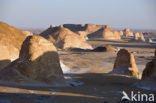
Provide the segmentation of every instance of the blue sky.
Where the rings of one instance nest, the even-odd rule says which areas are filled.
[[[96,24],[105,24],[109,25],[114,28],[124,28],[126,27],[134,29],[155,29],[156,31],[156,7],[154,7],[156,4],[153,0],[0,0],[0,21],[3,21],[9,24],[19,28],[45,28],[50,27],[48,26],[52,24],[57,25],[68,23],[83,24],[89,23]]]

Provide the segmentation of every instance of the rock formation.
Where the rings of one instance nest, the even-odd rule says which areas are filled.
[[[107,25],[103,25],[87,24],[83,25],[79,24],[64,24],[64,28],[65,27],[69,29],[74,32],[78,33],[80,31],[81,33],[85,33],[87,37],[88,36],[90,38],[97,38],[112,39],[110,40],[115,39],[120,39],[120,36],[124,35],[123,34],[123,32],[121,31],[116,31],[111,28],[109,28],[111,27]]]
[[[145,40],[144,35],[140,32],[136,32],[134,35],[134,40],[136,41],[140,41],[145,42]]]
[[[24,30],[21,32],[27,36],[32,36],[33,34],[33,33],[29,31]]]
[[[77,31],[79,32],[75,32],[80,36],[81,36],[84,41],[88,40],[87,33],[84,31]]]
[[[137,64],[136,66],[135,60],[133,54],[129,53],[126,49],[121,49],[117,54],[117,56],[114,64],[113,71],[110,73],[115,73],[125,75],[132,76],[137,78],[141,78],[141,76],[139,72],[138,71]]]
[[[24,34],[19,30],[18,29],[11,26],[3,22],[0,22],[0,61],[12,61],[18,58],[19,54],[19,50],[21,49],[21,46],[26,37],[26,35]],[[9,62],[3,63],[5,62],[2,63],[0,68],[2,68],[6,66]],[[4,66],[3,64],[4,63]]]
[[[42,36],[54,43],[56,46],[57,47],[63,49],[77,48],[86,49],[92,49],[92,46],[82,39],[82,37],[73,32],[68,29],[61,26],[60,27],[50,28],[49,28],[40,34]]]
[[[20,79],[24,81],[27,79],[27,80],[33,80],[46,83],[54,83],[57,81],[62,81],[63,79],[63,74],[62,70],[60,66],[60,63],[58,55],[57,50],[53,44],[44,38],[39,36],[28,36],[25,41],[24,41],[20,52],[19,59],[18,59],[5,68],[1,70],[0,75],[0,80],[10,80],[10,79],[14,82],[21,82],[19,81],[18,80]],[[16,75],[15,78],[10,76],[15,75]],[[18,77],[18,78],[16,81],[16,77]],[[7,75],[2,75],[5,74]],[[24,79],[25,77],[26,79]]]
[[[129,31],[131,30],[127,28],[123,30],[123,35],[127,37],[134,36],[133,33],[134,32]]]
[[[148,38],[147,41],[148,43],[152,43],[152,39],[150,38]]]
[[[148,78],[149,77],[156,76],[156,49],[155,52],[153,60],[147,63],[145,68],[142,74],[142,79]]]
[[[123,36],[123,31],[119,31],[119,35],[122,36]]]
[[[88,35],[89,38],[101,38],[111,40],[120,40],[121,39],[120,36],[121,35],[120,32],[116,31],[111,28],[109,27],[111,26],[105,25],[104,27],[97,31],[93,33]]]
[[[100,25],[90,24],[86,24],[86,26],[85,31],[89,34],[91,34],[99,30],[104,27],[106,27],[109,25]],[[108,27],[108,28],[109,28],[110,27]]]
[[[4,68],[6,66],[12,61],[16,60],[19,56],[19,50],[13,46],[6,43],[6,44],[0,42],[0,68]]]
[[[98,52],[113,52],[117,50],[111,45],[103,45],[105,46],[101,46],[97,47],[91,51]]]
[[[83,31],[84,31],[88,34],[90,34],[94,32],[95,32],[105,26],[101,25],[89,24],[65,24],[63,25],[66,29],[67,28],[74,32]]]
[[[142,80],[137,83],[136,84],[137,87],[146,89],[151,90],[152,90],[156,91],[156,87],[155,89],[156,85],[156,52],[155,50],[155,55],[153,59],[154,60],[152,60],[146,64],[146,66],[142,74]]]

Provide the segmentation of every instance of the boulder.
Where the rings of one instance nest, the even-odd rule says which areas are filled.
[[[126,75],[138,78],[140,79],[141,77],[140,72],[139,74],[137,66],[135,62],[134,55],[128,52],[128,50],[124,49],[120,49],[120,50],[117,54],[117,56],[114,64],[113,71],[110,73],[123,74],[121,75]]]
[[[53,83],[58,82],[63,80],[63,73],[60,64],[59,56],[58,55],[57,50],[53,44],[44,38],[40,36],[28,36],[25,41],[24,41],[20,52],[19,59],[18,59],[5,68],[1,70],[0,79],[1,80],[5,80],[9,79],[10,75],[18,75],[14,78],[13,76],[11,80],[15,82],[20,82],[14,79],[17,77],[23,79],[21,80],[26,80],[22,78],[27,78],[27,80],[33,80],[45,83]],[[4,76],[3,74],[9,74]]]
[[[42,36],[49,40],[53,43],[54,43],[56,47],[63,49],[77,48],[84,49],[92,49],[92,46],[82,39],[83,38],[70,30],[64,27],[60,26],[61,27],[49,28],[40,34]],[[54,38],[51,40],[49,39]]]
[[[131,32],[129,28],[127,28],[123,30],[123,35],[127,37],[135,36],[133,34],[133,32]]]
[[[12,61],[18,58],[19,56],[19,52],[21,48],[21,46],[26,37],[26,35],[22,33],[23,32],[18,29],[3,22],[0,22],[0,61],[2,61],[0,67],[1,68],[2,68],[9,64],[11,62],[5,62],[4,64],[4,61]]]

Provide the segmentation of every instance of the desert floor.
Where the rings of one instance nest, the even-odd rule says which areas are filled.
[[[108,74],[112,69],[116,56],[116,52],[91,52],[69,51],[60,51],[59,54],[61,60],[64,64],[70,68],[69,72],[65,74],[66,79],[66,83],[58,85],[58,86],[43,85],[31,86],[22,86],[15,84],[0,83],[0,103],[115,103],[119,102],[122,96],[122,91],[124,91],[129,94],[133,90],[136,94],[139,90],[142,93],[151,93],[156,94],[156,92],[137,88],[133,85],[139,80],[131,77],[121,76],[122,75]],[[138,66],[140,72],[141,74],[147,62],[149,62],[153,57],[154,56],[155,44],[142,43],[130,42],[129,43],[127,39],[123,39],[122,41],[114,41],[97,39],[93,40],[87,41],[95,47],[106,44],[109,44],[119,48],[125,48],[134,53],[137,66]]]

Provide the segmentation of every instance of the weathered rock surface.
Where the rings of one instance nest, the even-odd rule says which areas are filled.
[[[18,58],[19,54],[19,50],[21,49],[21,46],[26,37],[26,35],[21,32],[23,31],[18,30],[18,29],[11,26],[3,22],[0,22],[0,62],[1,60],[0,68],[2,68],[9,64],[9,62],[4,62],[7,61],[12,61]]]
[[[88,40],[88,39],[86,31],[80,31],[76,32],[84,41]]]
[[[140,32],[138,32],[134,34],[134,40],[137,41],[145,42],[145,40],[144,35]]]
[[[126,49],[121,49],[117,54],[117,56],[114,64],[113,71],[110,73],[115,73],[125,75],[132,76],[137,78],[141,78],[141,76],[139,72],[138,71],[137,64],[136,66],[135,60],[133,54],[129,53]]]
[[[155,89],[156,85],[156,52],[155,50],[155,55],[153,60],[147,63],[145,68],[142,74],[142,80],[137,83],[136,84],[137,87],[150,90],[156,91],[156,87]]]
[[[121,33],[117,31],[116,31],[111,28],[109,27],[111,26],[106,25],[97,31],[93,33],[88,35],[89,38],[101,38],[111,40],[119,40],[122,38],[120,37]]]
[[[134,36],[133,33],[134,32],[131,32],[129,28],[127,28],[123,30],[123,35],[127,37]]]
[[[61,67],[60,68],[60,63],[57,51],[54,45],[50,42],[42,37],[38,36],[28,36],[24,42],[23,43],[20,53],[19,59],[18,59],[5,68],[1,70],[0,76],[0,80],[3,80],[17,82],[29,80],[32,80],[47,83],[53,83],[58,82],[63,80],[63,73]],[[15,79],[18,78],[17,80]],[[13,74],[13,78],[12,76]],[[4,74],[6,75],[3,75]]]
[[[152,39],[150,38],[148,38],[147,41],[148,43],[152,43]]]
[[[13,46],[12,45],[0,43],[0,68],[4,68],[6,66],[12,61],[16,60],[19,56],[19,50]]]
[[[86,49],[92,49],[92,46],[82,39],[83,38],[70,30],[61,26],[60,27],[50,28],[49,28],[42,33],[40,35],[44,37],[54,43],[56,47],[63,49],[77,48]]]
[[[25,34],[27,36],[32,36],[33,34],[33,33],[29,31],[24,30],[22,31],[24,35]]]

